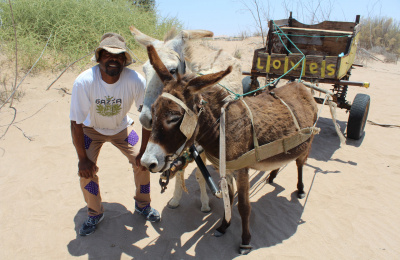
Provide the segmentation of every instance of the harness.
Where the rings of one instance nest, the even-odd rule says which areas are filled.
[[[237,170],[282,153],[286,153],[290,150],[305,142],[312,136],[319,133],[320,128],[313,126],[300,129],[297,119],[288,104],[272,92],[271,95],[280,100],[288,109],[291,115],[297,131],[291,135],[260,146],[258,142],[257,135],[255,131],[253,115],[250,108],[245,101],[241,99],[248,111],[252,126],[253,132],[253,142],[255,148],[247,152],[236,159],[226,162],[226,169],[233,170]],[[175,159],[183,153],[183,150],[186,145],[187,141],[191,139],[197,126],[199,116],[204,111],[203,107],[201,107],[197,115],[179,99],[168,93],[163,93],[160,95],[173,101],[183,108],[185,111],[184,117],[180,126],[180,131],[185,135],[186,139],[184,143],[175,153],[172,159]],[[219,165],[219,159],[206,152],[206,156],[209,161],[216,165]],[[225,107],[230,103],[227,103],[223,106]]]
[[[242,98],[241,100],[245,105],[249,113],[253,130],[253,140],[255,148],[234,160],[226,162],[225,131],[225,109],[229,102],[225,103],[221,110],[220,135],[220,160],[214,157],[206,152],[207,159],[215,165],[219,165],[221,179],[220,180],[221,191],[214,195],[223,198],[224,205],[225,219],[229,223],[231,219],[231,210],[228,189],[228,184],[226,178],[226,169],[240,169],[248,166],[281,153],[287,153],[290,149],[294,148],[308,140],[312,136],[319,133],[320,129],[314,126],[306,128],[300,129],[298,122],[289,106],[281,99],[272,93],[274,97],[279,99],[288,109],[292,117],[297,130],[297,132],[288,137],[283,138],[261,146],[259,146],[255,130],[253,116],[250,108]],[[198,122],[198,118],[203,111],[203,107],[201,107],[199,113],[197,115],[190,109],[179,99],[168,93],[163,93],[162,96],[175,102],[185,110],[185,114],[180,127],[180,131],[185,135],[186,139],[184,143],[175,154],[176,158],[181,154],[188,140],[192,138]]]
[[[282,153],[288,153],[288,151],[294,148],[308,140],[312,136],[319,133],[320,128],[313,126],[300,129],[298,122],[293,112],[287,103],[277,96],[272,91],[270,94],[281,101],[285,105],[289,111],[292,117],[295,126],[297,130],[297,132],[291,135],[260,146],[259,145],[256,132],[255,130],[253,116],[250,108],[242,98],[241,100],[247,108],[249,116],[251,121],[253,132],[253,142],[255,148],[247,152],[236,159],[230,161],[226,161],[226,169],[235,170],[243,168],[254,164],[258,162],[269,158]],[[206,156],[209,161],[218,166],[220,163],[219,159],[206,152]]]

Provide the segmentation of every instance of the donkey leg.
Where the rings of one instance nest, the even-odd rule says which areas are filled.
[[[301,199],[305,197],[304,186],[302,178],[303,178],[303,164],[300,165],[296,159],[296,161],[298,173],[297,193],[299,199]]]
[[[276,177],[279,170],[279,169],[280,168],[276,169],[272,171],[271,171],[269,176],[268,181],[270,184],[274,182],[273,181]]]
[[[307,160],[311,147],[311,145],[313,137],[311,137],[311,139],[306,150],[296,159],[296,163],[298,172],[298,181],[297,185],[298,193],[298,198],[302,199],[303,198],[305,197],[304,187],[303,180],[303,167]]]
[[[201,207],[201,211],[206,213],[211,211],[211,209],[209,206],[209,198],[207,194],[206,185],[205,179],[204,178],[199,168],[196,168],[195,175],[200,188],[200,198],[202,206]]]
[[[249,224],[251,209],[249,194],[249,190],[250,186],[249,180],[248,169],[242,169],[238,171],[237,185],[238,189],[238,207],[242,222],[242,244],[240,245],[239,252],[241,255],[247,254],[251,251],[252,247],[250,244],[251,238],[250,230],[249,228]]]
[[[231,175],[227,175],[226,177],[228,185],[228,190],[230,202],[231,212],[232,215],[232,209],[234,197],[234,191],[233,180],[233,176]],[[214,233],[214,236],[219,237],[220,237],[225,234],[226,230],[230,225],[231,222],[227,222],[225,217],[225,213],[224,211],[224,216],[221,224],[216,230]]]
[[[185,173],[183,172],[185,171],[178,171],[175,177],[175,187],[174,191],[173,196],[169,202],[168,203],[168,207],[172,209],[174,209],[178,207],[182,196],[182,179],[180,175]]]

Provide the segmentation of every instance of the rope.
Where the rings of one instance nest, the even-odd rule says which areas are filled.
[[[274,26],[274,29],[276,29],[276,28],[280,30],[282,35],[284,35],[288,40],[301,54],[305,56],[301,51],[291,40],[283,31],[278,25],[276,25],[274,21],[272,21]]]
[[[306,56],[305,55],[291,40],[283,31],[280,27],[276,25],[274,21],[272,20],[274,28],[275,30],[276,28],[280,30],[282,35],[284,35],[288,40],[303,56],[300,60],[296,65],[300,63],[301,60],[302,62],[302,69],[300,74],[299,81],[300,82],[302,74],[303,74],[304,70],[305,64],[304,60]],[[290,70],[283,74],[283,76],[287,74],[293,69],[297,66],[295,66],[290,69]],[[280,38],[280,35],[279,36]]]
[[[279,38],[283,45],[289,53],[292,53],[286,46],[282,39],[281,38],[280,34],[284,35],[288,40],[299,52],[299,53],[303,55],[303,57],[297,62],[295,66],[294,66],[285,73],[271,82],[255,90],[242,94],[243,95],[236,94],[236,96],[240,96],[238,97],[249,95],[254,93],[260,90],[264,89],[272,84],[274,84],[282,78],[289,73],[295,68],[302,62],[302,69],[300,75],[299,82],[301,79],[301,75],[303,74],[305,65],[305,57],[306,57],[302,51],[298,48],[282,30],[279,26],[276,25],[274,21],[272,21],[273,23],[274,29],[278,28],[281,32],[282,33],[278,34]]]
[[[325,97],[323,101],[322,105],[318,111],[317,116],[317,118],[314,124],[314,128],[319,120],[320,114],[326,102],[328,102],[328,104],[330,108],[331,117],[337,134],[340,140],[340,144],[344,144],[346,139],[340,130],[340,128],[336,120],[336,105],[332,100],[332,94],[329,90],[325,90],[316,86],[313,84],[302,81],[301,81],[306,87],[311,88],[320,92],[321,92],[325,93]]]
[[[266,88],[272,84],[274,84],[280,80],[282,78],[289,73],[294,69],[301,63],[302,63],[301,71],[299,79],[299,83],[301,80],[301,76],[303,75],[305,67],[305,55],[290,39],[282,30],[279,26],[278,27],[272,19],[274,29],[278,29],[282,32],[281,33],[277,33],[279,37],[279,38],[283,45],[289,53],[292,53],[286,46],[282,39],[281,40],[281,35],[284,35],[288,40],[299,52],[299,53],[303,55],[303,57],[297,62],[295,66],[294,66],[285,73],[271,82],[255,90],[247,92],[248,93],[239,94],[234,92],[228,88],[219,83],[217,84],[222,87],[235,96],[234,100],[236,100],[242,97],[253,94],[253,93],[257,92]],[[199,73],[197,74],[199,75],[203,75],[205,74]]]

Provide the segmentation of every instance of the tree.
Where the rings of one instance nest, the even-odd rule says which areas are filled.
[[[153,12],[155,9],[155,0],[143,0],[135,1],[133,0],[132,3],[132,4],[142,8],[146,10],[144,11],[148,11]]]
[[[251,3],[247,4],[245,0],[241,0],[241,2],[244,6],[246,11],[250,12],[255,22],[256,26],[261,34],[263,41],[263,45],[265,45],[263,21],[266,22],[269,20],[269,1],[267,1],[268,7],[266,12],[263,6],[260,2],[259,0],[251,0],[247,1]],[[263,18],[260,17],[263,15]]]
[[[292,11],[297,20],[301,21],[305,23],[314,24],[329,20],[334,6],[334,3],[330,0],[312,0],[302,1],[298,0],[294,1],[289,1],[285,0],[281,3],[287,15]]]

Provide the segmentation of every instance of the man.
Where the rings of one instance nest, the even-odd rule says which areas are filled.
[[[95,58],[99,64],[80,74],[74,82],[72,93],[70,113],[72,139],[78,156],[78,173],[81,187],[88,210],[88,217],[79,230],[81,236],[90,235],[95,231],[96,227],[104,217],[104,211],[101,200],[99,185],[99,180],[97,173],[99,169],[96,164],[100,150],[104,142],[110,142],[115,146],[127,157],[133,168],[136,189],[135,202],[135,211],[145,216],[148,221],[155,222],[160,221],[160,213],[150,206],[150,173],[140,163],[140,159],[143,154],[150,136],[150,132],[142,128],[142,138],[140,150],[138,144],[139,138],[132,126],[133,120],[127,115],[134,101],[138,110],[143,102],[146,83],[144,78],[136,72],[125,67],[133,62],[131,56],[127,50],[124,38],[117,33],[107,33],[102,36],[99,47],[95,51]]]

